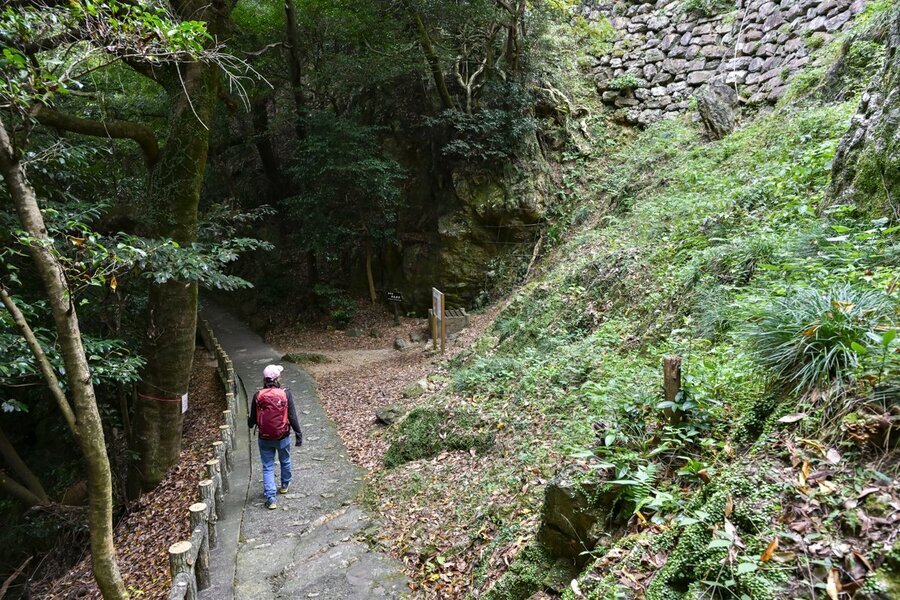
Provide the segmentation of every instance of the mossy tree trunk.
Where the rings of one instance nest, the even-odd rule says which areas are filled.
[[[133,449],[138,453],[138,460],[131,472],[129,491],[132,496],[153,489],[163,478],[168,468],[177,462],[180,454],[183,423],[181,398],[188,390],[195,342],[198,296],[197,282],[173,279],[165,283],[151,285],[148,308],[146,337],[143,352],[147,362],[142,374],[134,415]],[[178,67],[181,71],[177,86],[169,90],[174,98],[168,134],[159,161],[151,172],[150,201],[156,214],[154,236],[170,238],[184,247],[196,242],[200,193],[207,160],[211,126],[217,96],[218,72],[216,65],[190,63]]]
[[[365,262],[368,290],[372,304],[375,304],[377,300],[377,295],[374,281],[372,264],[373,252],[371,237],[367,229],[366,231],[365,246]]]
[[[0,171],[22,228],[33,240],[28,249],[45,291],[52,314],[59,347],[74,408],[77,428],[75,434],[84,457],[89,498],[88,509],[88,521],[93,572],[105,600],[124,599],[128,596],[117,565],[113,541],[112,502],[112,480],[102,424],[97,404],[90,370],[83,346],[76,306],[71,295],[63,267],[54,254],[52,241],[49,235],[33,188],[26,177],[24,168],[3,124],[0,120]]]

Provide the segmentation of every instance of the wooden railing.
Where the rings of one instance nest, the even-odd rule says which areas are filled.
[[[212,443],[212,458],[206,464],[205,478],[198,482],[198,496],[200,501],[187,508],[192,530],[190,539],[177,542],[168,548],[172,582],[168,600],[195,600],[199,591],[210,585],[209,563],[209,550],[217,545],[217,520],[221,518],[226,494],[230,488],[229,475],[232,470],[237,441],[234,434],[237,409],[236,397],[238,392],[237,382],[232,362],[219,343],[208,323],[202,318],[198,324],[199,334],[206,348],[216,357],[217,369],[225,387],[226,409],[222,412],[224,424],[219,426],[221,440]]]

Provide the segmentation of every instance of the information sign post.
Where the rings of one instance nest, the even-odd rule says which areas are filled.
[[[432,337],[434,350],[438,349],[438,336],[440,336],[440,347],[442,354],[445,350],[446,344],[445,298],[445,295],[435,288],[432,288],[432,313],[433,317],[432,324]]]
[[[402,294],[397,291],[388,291],[386,294],[388,302],[392,304],[393,308],[394,320],[394,326],[400,326],[399,313],[399,305],[403,300]]]

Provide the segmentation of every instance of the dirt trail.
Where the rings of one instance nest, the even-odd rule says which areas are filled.
[[[309,350],[300,348],[295,351],[301,354],[305,353],[322,355],[327,359],[323,362],[310,362],[302,364],[302,368],[315,377],[338,374],[359,369],[389,360],[396,355],[395,351],[389,348],[337,350]]]
[[[293,392],[304,434],[304,446],[293,451],[294,476],[289,493],[278,498],[278,511],[268,511],[263,506],[261,475],[256,439],[249,440],[239,451],[246,455],[249,445],[248,482],[234,564],[233,597],[238,600],[260,600],[272,598],[364,599],[401,598],[409,596],[402,565],[384,554],[373,550],[365,540],[373,522],[356,501],[365,473],[349,462],[345,448],[317,398],[314,381],[303,369],[281,360],[280,354],[246,326],[220,308],[204,308],[204,315],[211,323],[220,342],[231,357],[238,375],[251,396],[256,388],[262,368],[269,363],[284,364],[283,381]],[[368,351],[350,351],[346,361],[369,360]],[[215,577],[228,578],[227,564],[223,563]],[[316,366],[352,364],[343,361]],[[206,598],[222,598],[214,593]]]

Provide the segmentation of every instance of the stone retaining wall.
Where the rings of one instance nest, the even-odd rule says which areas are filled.
[[[599,57],[595,71],[598,88],[604,102],[622,110],[622,118],[630,124],[649,124],[670,113],[686,110],[695,91],[709,81],[715,79],[734,85],[744,102],[752,104],[774,103],[783,93],[789,77],[809,62],[811,50],[828,42],[863,10],[866,0],[740,0],[720,14],[704,16],[685,11],[685,0],[661,0],[645,3],[584,0],[579,8],[579,13],[594,24],[606,18],[616,32],[611,52]]]

